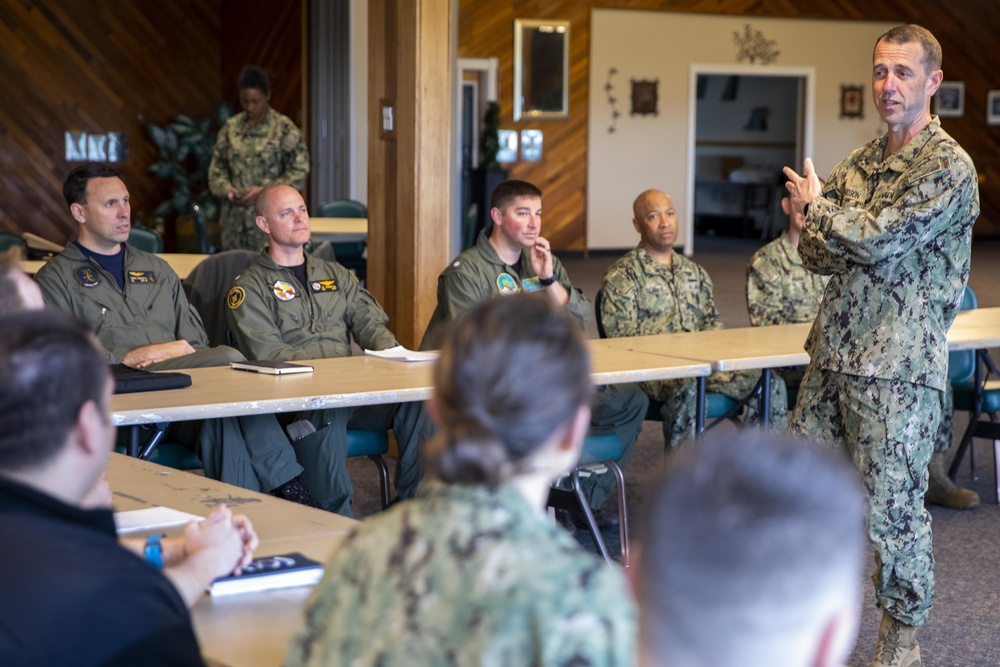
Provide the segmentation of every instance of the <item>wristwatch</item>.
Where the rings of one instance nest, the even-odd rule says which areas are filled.
[[[149,536],[146,541],[144,548],[144,555],[147,562],[153,565],[158,569],[163,569],[162,545],[161,541],[164,536],[163,534],[159,534]]]
[[[539,285],[544,286],[542,287],[547,287],[557,282],[558,278],[557,274],[553,273],[553,275],[548,278],[539,278]]]

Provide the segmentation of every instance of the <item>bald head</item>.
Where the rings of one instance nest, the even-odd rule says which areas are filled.
[[[633,225],[640,235],[643,247],[652,255],[662,257],[665,262],[672,252],[673,246],[677,239],[678,226],[675,207],[669,195],[659,190],[651,189],[643,192],[635,200],[633,204]]]
[[[672,201],[669,195],[660,190],[654,189],[648,189],[639,194],[633,202],[633,209],[634,219],[638,220],[644,217],[647,208],[651,200],[658,200],[665,198],[670,202],[672,207]]]

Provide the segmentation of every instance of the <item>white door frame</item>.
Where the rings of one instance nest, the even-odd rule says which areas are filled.
[[[699,75],[733,75],[744,76],[795,77],[805,80],[805,95],[800,97],[798,112],[798,133],[796,163],[800,168],[805,156],[812,156],[813,150],[815,115],[815,83],[816,71],[814,67],[796,67],[729,64],[706,64],[692,63],[690,67],[689,92],[686,191],[687,203],[684,222],[685,227],[683,252],[687,256],[692,256],[694,249],[694,213],[696,156],[697,96],[697,81]]]
[[[451,195],[452,193],[452,225],[448,236],[450,245],[450,256],[456,256],[461,246],[461,234],[465,213],[462,209],[461,190],[457,186],[461,181],[462,172],[461,139],[461,123],[457,120],[462,101],[462,90],[465,72],[477,72],[484,103],[496,101],[498,97],[499,60],[496,56],[489,58],[458,58],[453,92],[454,100],[454,115],[456,120],[453,124],[452,143],[453,154],[452,165],[453,169]]]

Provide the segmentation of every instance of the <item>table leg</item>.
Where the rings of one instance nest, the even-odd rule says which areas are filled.
[[[763,368],[761,378],[761,395],[759,399],[760,423],[763,430],[768,430],[770,426],[769,420],[771,376],[771,370],[768,368]]]
[[[706,405],[706,376],[699,376],[697,380],[696,411],[696,438],[700,438],[703,436],[705,429]]]

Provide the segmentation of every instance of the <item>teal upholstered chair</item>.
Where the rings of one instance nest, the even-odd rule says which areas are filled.
[[[376,466],[380,475],[381,503],[383,509],[387,508],[389,501],[388,468],[382,456],[388,453],[388,437],[386,431],[374,431],[349,429],[347,433],[348,457],[367,456]]]
[[[137,223],[132,223],[128,241],[130,245],[141,250],[152,253],[162,253],[164,248],[163,240],[159,233],[155,230]]]
[[[1000,424],[997,420],[997,415],[1000,411],[1000,373],[986,350],[963,350],[949,353],[949,376],[954,394],[954,409],[969,411],[969,422],[949,470],[949,475],[953,480],[967,450],[970,458],[970,466],[974,471],[975,463],[973,440],[977,437],[994,440],[997,498],[1000,503]],[[960,309],[967,310],[978,308],[978,302],[972,289],[966,285]],[[985,413],[989,420],[981,419]]]
[[[367,245],[367,241],[349,241],[331,243],[337,261],[347,268],[353,270],[358,278],[363,283],[366,279],[366,263],[365,252]],[[333,218],[367,218],[368,214],[366,206],[360,202],[349,199],[340,199],[322,203],[317,210],[316,217]]]

